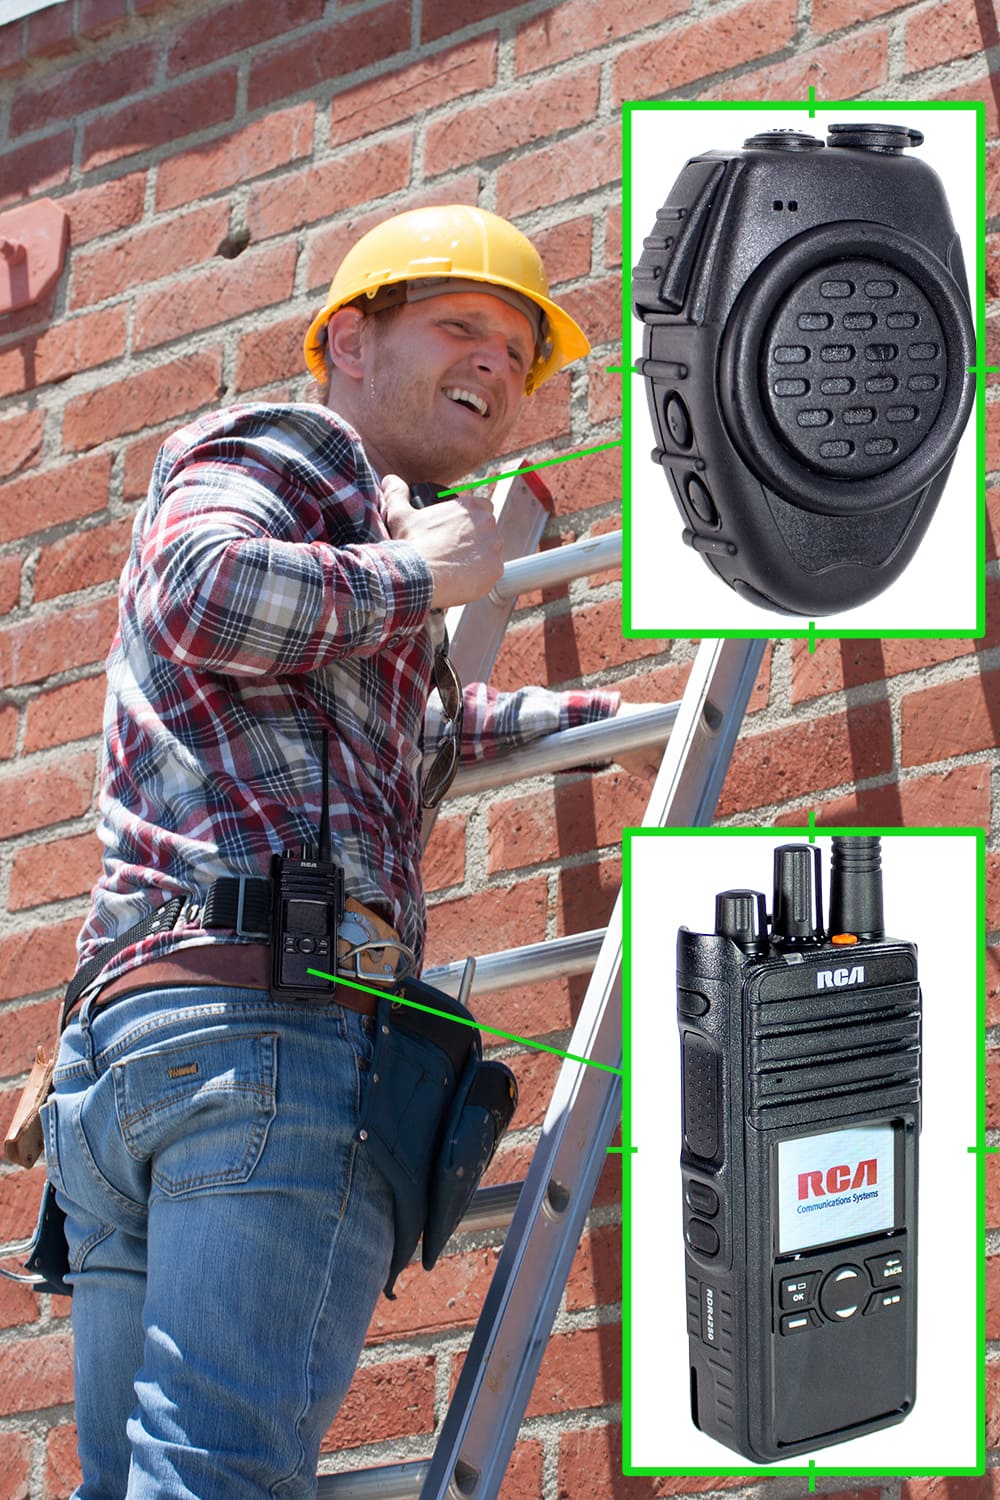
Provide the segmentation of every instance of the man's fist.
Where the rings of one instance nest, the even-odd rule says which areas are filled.
[[[502,549],[490,501],[486,498],[467,495],[439,502],[425,509],[414,509],[410,503],[408,485],[398,476],[386,475],[381,484],[387,508],[386,524],[392,539],[406,541],[420,553],[431,568],[434,584],[431,607],[443,609],[473,601],[486,595],[500,577],[503,570]]]

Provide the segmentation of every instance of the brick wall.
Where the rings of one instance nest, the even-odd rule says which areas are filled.
[[[996,18],[987,0],[695,0],[638,0],[615,6],[596,0],[271,0],[68,0],[0,29],[0,206],[47,193],[71,214],[68,266],[45,304],[0,319],[0,835],[0,1108],[8,1110],[32,1044],[50,1030],[99,852],[92,830],[102,662],[113,627],[115,579],[158,442],[176,421],[229,398],[306,396],[298,351],[303,328],[346,244],[389,211],[431,201],[476,201],[516,218],[543,249],[557,294],[590,331],[596,352],[586,366],[555,377],[527,407],[510,452],[545,457],[618,437],[620,330],[620,101],[662,95],[697,98],[886,97],[987,100],[991,152],[997,152]],[[1000,843],[991,787],[1000,722],[1000,490],[989,491],[988,638],[978,641],[777,643],[769,653],[723,795],[722,815],[736,822],[800,821],[810,807],[825,821],[981,824],[990,830],[991,936],[1000,940]],[[429,862],[432,962],[495,946],[601,924],[617,887],[619,828],[641,814],[646,786],[612,769],[592,778],[566,777],[452,805],[440,819]],[[606,1171],[531,1402],[504,1495],[584,1500],[742,1489],[741,1481],[621,1479],[618,1184]],[[347,1467],[428,1452],[498,1250],[496,1236],[462,1241],[431,1279],[411,1270],[396,1304],[380,1304],[354,1388],[328,1441],[330,1467]],[[68,1304],[0,1285],[0,1500],[66,1496],[75,1483]],[[601,575],[521,602],[495,673],[497,682],[615,683],[634,699],[672,698],[684,683],[693,644],[621,639],[617,580]],[[613,450],[547,471],[555,499],[549,544],[611,529],[620,513],[620,474]],[[578,981],[550,983],[483,1004],[484,1022],[559,1043],[581,998]],[[555,1071],[545,1052],[519,1061],[525,1105],[497,1176],[522,1171]],[[0,1171],[0,1240],[30,1231],[40,1175]],[[861,1495],[924,1500],[946,1481],[882,1481]],[[1000,1253],[989,1260],[988,1338],[1000,1338]],[[1000,1446],[999,1362],[988,1366],[990,1443]],[[1000,945],[989,957],[989,1024],[1000,1024]],[[947,1481],[947,1495],[973,1500],[992,1492],[992,1479]],[[1000,298],[1000,238],[987,240],[988,298]],[[1000,1128],[994,1065],[989,1125]],[[995,1180],[987,1222],[1000,1227]],[[991,421],[987,464],[1000,469]],[[781,1495],[799,1494],[805,1482],[781,1480]],[[998,360],[995,315],[986,355]]]

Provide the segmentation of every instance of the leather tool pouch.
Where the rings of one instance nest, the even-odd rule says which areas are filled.
[[[391,1299],[398,1274],[410,1261],[423,1235],[422,1264],[429,1270],[460,1221],[512,1115],[517,1097],[515,1077],[503,1063],[483,1062],[481,1039],[470,1012],[452,997],[416,979],[406,979],[397,993],[409,1006],[390,994],[379,1000],[370,1081],[361,1118],[360,1139],[391,1188],[394,1200],[395,1242],[385,1293]]]

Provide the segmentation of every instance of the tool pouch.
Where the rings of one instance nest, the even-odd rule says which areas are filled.
[[[25,1267],[29,1272],[44,1277],[44,1283],[36,1283],[33,1289],[37,1292],[47,1292],[68,1296],[72,1296],[72,1287],[64,1280],[70,1269],[68,1250],[64,1227],[65,1214],[58,1204],[52,1183],[48,1180],[44,1188],[37,1222]]]
[[[57,1048],[53,1048],[51,1056],[47,1058],[43,1047],[39,1045],[28,1080],[21,1095],[4,1139],[4,1153],[8,1161],[25,1168],[31,1168],[42,1154],[43,1138],[40,1111],[51,1089]]]
[[[385,1294],[392,1299],[394,1283],[424,1235],[423,1263],[429,1270],[457,1224],[491,1158],[516,1101],[516,1084],[504,1064],[483,1064],[481,1039],[470,1012],[452,997],[416,979],[406,979],[397,993],[409,1006],[390,994],[378,1001],[375,1045],[358,1137],[393,1191],[395,1240]],[[506,1108],[498,1103],[502,1092]]]

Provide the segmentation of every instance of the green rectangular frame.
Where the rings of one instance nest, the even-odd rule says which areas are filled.
[[[936,1477],[940,1475],[975,1476],[985,1473],[985,1216],[986,1156],[992,1149],[986,1139],[985,957],[986,911],[986,835],[981,828],[887,828],[825,827],[818,831],[811,815],[807,828],[736,827],[641,829],[623,829],[623,1152],[623,1474],[627,1476],[701,1475],[808,1476],[810,1493],[817,1477],[840,1476]],[[981,939],[976,960],[978,1052],[977,1061],[976,1143],[968,1149],[976,1153],[976,1233],[981,1252],[977,1259],[976,1315],[977,1319],[977,1466],[936,1469],[854,1468],[814,1463],[804,1465],[663,1468],[629,1467],[625,1462],[631,1450],[631,1219],[632,1197],[632,1111],[631,1078],[632,1027],[631,1022],[632,976],[630,932],[632,915],[631,856],[634,838],[684,836],[717,837],[807,837],[811,843],[820,830],[823,837],[836,834],[880,835],[893,837],[963,835],[977,840],[977,924]]]
[[[623,566],[623,634],[627,639],[662,638],[664,630],[632,628],[631,563],[631,459],[632,383],[627,377],[635,372],[628,255],[631,197],[632,116],[639,111],[783,111],[801,113],[805,108],[812,119],[817,112],[837,111],[847,105],[863,104],[879,111],[905,111],[919,105],[920,109],[971,111],[976,115],[977,242],[985,247],[985,101],[947,101],[850,99],[835,101],[817,101],[811,87],[807,101],[700,101],[624,102],[623,107],[623,274],[622,278]],[[985,482],[986,445],[985,356],[985,256],[981,256],[975,289],[976,363],[977,388],[976,399],[976,465],[978,488],[976,531],[977,567],[976,580],[976,627],[972,638],[966,630],[938,631],[901,630],[887,633],[875,630],[817,630],[812,620],[806,628],[779,630],[782,638],[807,639],[811,652],[820,639],[865,638],[980,639],[986,631],[985,580],[986,491]],[[774,638],[774,626],[759,630],[670,628],[670,637],[697,638],[706,636]]]

